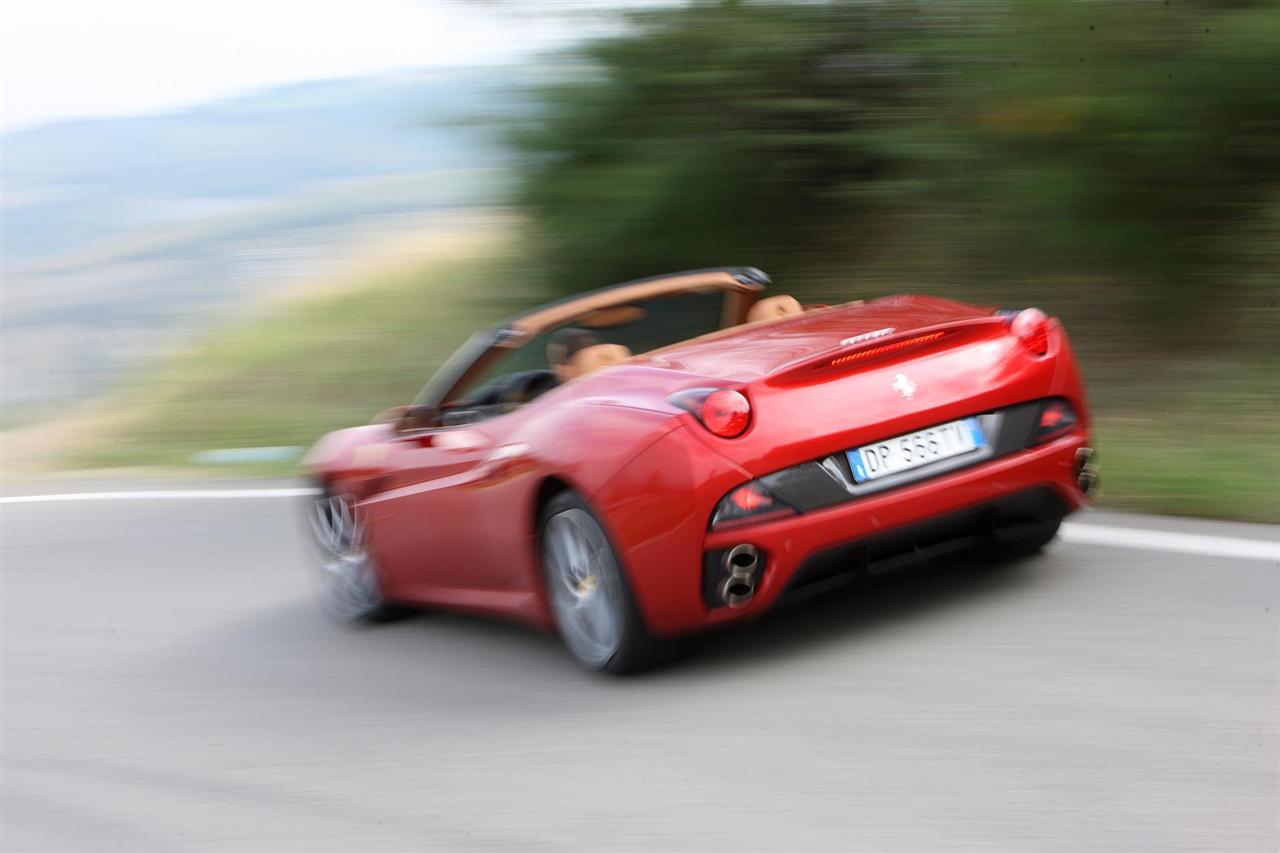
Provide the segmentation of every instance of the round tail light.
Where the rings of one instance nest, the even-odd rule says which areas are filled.
[[[728,438],[739,436],[745,431],[750,421],[751,410],[749,402],[745,396],[737,391],[729,389],[720,389],[707,396],[703,403],[700,415],[703,423],[709,431],[718,436]]]
[[[1028,308],[1018,313],[1012,320],[1010,326],[1012,332],[1029,351],[1038,356],[1046,356],[1049,348],[1049,321],[1046,315],[1040,310],[1036,308]]]
[[[669,402],[693,414],[706,429],[715,435],[726,438],[734,438],[744,433],[751,421],[751,407],[747,398],[740,392],[732,389],[703,387],[684,390],[668,397]]]

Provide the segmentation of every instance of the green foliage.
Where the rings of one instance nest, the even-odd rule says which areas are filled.
[[[1240,267],[1232,237],[1240,227],[1259,221],[1280,180],[1280,4],[1045,3],[1021,1],[1001,15],[992,15],[968,40],[993,60],[964,78],[957,101],[972,118],[964,129],[974,149],[967,181],[955,183],[961,197],[974,200],[1007,249],[995,256],[1011,272],[1033,273],[1032,264],[1122,278],[1152,319],[1184,319],[1193,299],[1224,297]]]
[[[681,267],[736,263],[785,266],[798,250],[854,228],[874,187],[904,177],[899,156],[883,145],[883,134],[894,117],[913,110],[916,59],[891,53],[897,31],[881,23],[882,9],[871,6],[695,3],[687,7],[631,14],[632,34],[591,44],[575,78],[545,92],[545,113],[517,139],[532,159],[521,200],[535,215],[554,281],[570,289]]]
[[[892,288],[908,279],[968,289],[1002,283],[1023,295],[1061,297],[1064,279],[1089,276],[1142,325],[1163,336],[1199,301],[1209,299],[1223,317],[1257,297],[1258,270],[1274,269],[1278,234],[1263,214],[1280,195],[1280,3],[1114,2],[1049,3],[1033,0],[996,3],[734,2],[719,0],[632,12],[625,33],[589,44],[568,80],[542,92],[542,112],[515,137],[527,159],[520,199],[536,225],[553,282],[566,291],[677,267],[752,262],[801,287],[879,276]]]

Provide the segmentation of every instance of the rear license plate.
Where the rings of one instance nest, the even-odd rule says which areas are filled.
[[[847,454],[856,482],[862,483],[921,467],[934,462],[959,456],[976,451],[986,446],[986,441],[977,417],[970,417],[850,450]]]

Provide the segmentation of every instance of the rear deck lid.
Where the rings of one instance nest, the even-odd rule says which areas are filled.
[[[939,298],[924,296],[894,296],[867,302],[859,302],[811,311],[795,318],[729,329],[640,356],[633,362],[730,382],[749,382],[786,373],[808,363],[849,353],[866,346],[910,339],[912,332],[959,322],[992,318],[992,311]]]
[[[706,338],[653,354],[653,366],[690,370],[738,389],[750,399],[751,424],[740,437],[729,439],[705,436],[714,448],[756,476],[872,442],[956,420],[1046,395],[1053,384],[1056,358],[1033,356],[1010,332],[1005,319],[989,311],[929,297],[896,297],[859,306],[826,310],[719,339]]]

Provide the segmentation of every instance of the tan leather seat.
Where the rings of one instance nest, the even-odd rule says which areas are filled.
[[[582,349],[574,354],[568,363],[568,372],[572,373],[572,378],[580,378],[623,361],[631,357],[632,353],[627,347],[616,344],[599,344]]]
[[[764,298],[758,301],[750,308],[746,319],[746,323],[755,323],[779,319],[802,314],[804,310],[797,299],[789,295],[778,295]]]

